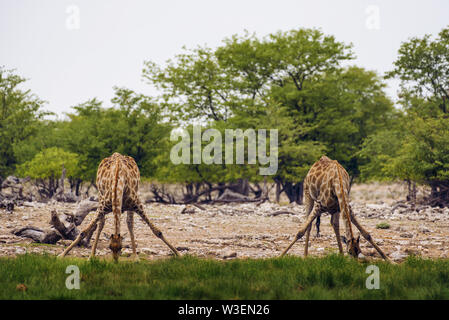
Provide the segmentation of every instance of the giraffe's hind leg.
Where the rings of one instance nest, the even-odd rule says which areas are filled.
[[[99,223],[98,227],[97,232],[94,243],[92,247],[91,254],[89,258],[89,260],[93,259],[95,257],[96,249],[98,244],[99,238],[104,227],[105,221],[105,217],[103,214],[99,220]]]
[[[342,246],[340,234],[339,223],[340,214],[341,213],[337,212],[331,215],[331,223],[335,233],[340,254],[344,254],[343,250],[343,246]]]
[[[321,215],[318,215],[316,219],[316,238],[319,238],[320,236],[320,223]]]
[[[320,205],[317,204],[319,203],[316,203],[312,212],[308,217],[306,221],[301,227],[294,239],[289,246],[285,249],[281,255],[282,256],[284,256],[288,251],[296,242],[298,240],[305,234],[307,230],[311,225],[313,221],[320,213],[321,209]]]
[[[133,255],[133,259],[134,261],[138,261],[139,259],[137,255],[136,249],[136,245],[134,233],[133,229],[134,227],[134,212],[132,211],[128,211],[127,214],[127,222],[128,228],[130,235],[132,247]]]
[[[103,218],[105,213],[104,210],[104,206],[100,205],[96,211],[97,215],[95,219],[93,219],[91,223],[84,229],[70,245],[70,246],[65,249],[59,256],[59,257],[63,257],[68,253],[70,252],[73,247],[77,245],[80,241],[88,235],[92,228],[94,228],[98,221]]]
[[[177,249],[170,244],[164,237],[161,231],[149,220],[144,211],[143,206],[140,202],[139,202],[136,207],[136,212],[150,228],[154,234],[166,244],[172,251],[175,255],[176,256],[180,256],[180,255]]]
[[[304,252],[304,256],[307,257],[308,255],[309,240],[312,226],[312,224],[310,224],[310,225],[306,232],[305,243]]]
[[[352,223],[357,227],[364,238],[374,247],[384,260],[391,262],[390,260],[384,253],[380,248],[374,241],[371,236],[360,224],[355,217],[352,211],[353,210],[350,210],[350,214]]]

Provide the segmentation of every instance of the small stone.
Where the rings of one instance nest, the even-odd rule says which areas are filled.
[[[405,238],[413,238],[413,234],[411,233],[404,232],[406,233],[402,233],[401,232],[400,237]]]
[[[403,260],[403,259],[407,257],[407,255],[402,253],[403,252],[397,251],[396,251],[391,254],[390,253],[390,258],[395,261]]]
[[[237,253],[235,252],[228,252],[223,255],[223,259],[226,259],[233,258],[237,257]]]
[[[155,255],[158,253],[154,251],[149,248],[141,248],[140,251],[145,254],[151,255]]]
[[[419,232],[424,233],[430,233],[431,231],[431,230],[424,226],[420,226],[418,229]]]
[[[299,217],[295,216],[294,215],[291,219],[292,222],[297,223],[301,223],[301,219]]]

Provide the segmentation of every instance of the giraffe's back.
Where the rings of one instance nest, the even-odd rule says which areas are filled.
[[[337,196],[341,194],[340,183],[338,176],[337,167],[339,170],[341,175],[343,186],[343,190],[349,190],[349,176],[346,170],[336,161],[332,160],[326,156],[322,156],[310,169],[304,181],[304,185],[305,191],[309,193],[310,197],[315,201],[320,203],[323,208],[330,212],[338,211],[339,205]]]
[[[131,209],[135,206],[140,178],[140,173],[137,165],[135,161],[132,157],[124,156],[118,153],[114,153],[113,155],[107,158],[103,159],[98,168],[96,182],[98,189],[100,198],[104,201],[106,208],[110,210],[112,206],[112,201],[114,189],[114,185],[117,179],[117,189],[123,189],[123,210]]]

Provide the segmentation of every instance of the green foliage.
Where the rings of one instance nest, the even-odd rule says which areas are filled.
[[[398,118],[397,123],[389,128],[375,132],[366,139],[359,154],[365,161],[361,167],[362,177],[374,179],[399,179],[434,185],[449,182],[449,122],[447,106],[449,99],[447,88],[449,87],[449,29],[445,28],[439,34],[439,38],[432,40],[429,34],[421,38],[413,38],[401,45],[398,58],[395,62],[395,69],[387,74],[390,77],[397,77],[402,80],[401,104],[405,112],[403,116]]]
[[[28,90],[23,90],[19,88],[26,80],[18,75],[12,70],[7,70],[0,66],[0,177],[13,173],[18,160],[14,153],[14,145],[25,139],[34,135],[39,124],[39,119],[48,114],[41,111],[43,101],[38,98]]]
[[[113,108],[103,108],[101,102],[96,99],[89,100],[74,107],[74,112],[67,114],[68,119],[63,121],[41,122],[35,134],[19,142],[14,149],[17,157],[23,161],[27,161],[43,148],[57,147],[79,155],[79,165],[82,170],[78,171],[75,177],[87,181],[94,181],[98,166],[102,159],[116,152],[122,153],[134,157],[140,168],[142,176],[150,177],[155,174],[156,168],[153,159],[162,152],[160,141],[166,138],[169,134],[170,126],[161,122],[160,108],[147,97],[124,88],[115,88],[115,95],[112,100]]]
[[[434,40],[431,39],[431,35],[425,35],[423,38],[415,37],[406,42],[402,43],[398,53],[398,59],[394,62],[395,68],[391,72],[387,73],[387,77],[397,77],[402,80],[403,94],[421,97],[425,97],[434,102],[444,114],[448,112],[449,98],[449,28],[447,27],[440,32],[438,37]]]
[[[35,179],[60,178],[63,166],[66,170],[66,175],[69,177],[75,177],[82,169],[79,165],[79,158],[77,154],[71,153],[55,147],[45,149],[37,154],[33,159],[20,165],[17,170],[18,174],[25,177],[29,177]]]
[[[227,261],[220,261],[187,256],[176,258],[136,262],[122,260],[117,264],[109,260],[94,260],[89,262],[85,259],[75,258],[58,259],[53,256],[25,255],[15,258],[0,258],[0,273],[2,277],[0,284],[0,299],[7,299],[251,299],[263,300],[280,299],[449,299],[449,260],[409,258],[403,263],[396,265],[383,262],[375,262],[380,272],[380,288],[376,290],[366,290],[367,268],[372,262],[362,264],[351,258],[335,255],[330,255],[322,258],[310,257],[306,259],[294,257],[263,259],[238,259]],[[67,290],[65,285],[67,276],[65,270],[68,265],[79,266],[81,279],[79,290]],[[25,284],[29,290],[23,292],[16,290],[17,284]]]
[[[376,225],[377,230],[378,229],[389,229],[390,227],[390,226],[387,222],[383,222]]]
[[[203,123],[205,128],[212,127],[220,130],[237,128],[272,129],[279,129],[279,170],[273,179],[282,183],[302,181],[310,166],[324,153],[344,163],[354,175],[358,173],[358,160],[354,155],[365,138],[374,131],[387,126],[394,113],[393,105],[383,92],[384,84],[375,73],[357,67],[341,68],[340,63],[353,58],[350,46],[335,40],[334,36],[328,36],[316,29],[299,29],[269,35],[261,39],[249,34],[225,39],[224,44],[214,50],[209,48],[198,48],[176,56],[162,68],[150,61],[146,62],[143,74],[150,84],[161,90],[162,94],[159,98],[166,113],[179,125],[183,126],[187,123]],[[200,179],[212,182],[221,182],[244,178],[254,181],[260,179],[252,168],[233,166],[216,166],[211,170],[210,166],[195,165],[166,171],[186,177],[192,172],[192,182]],[[214,180],[218,174],[220,180]]]

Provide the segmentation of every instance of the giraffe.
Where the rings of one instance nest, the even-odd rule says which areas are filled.
[[[299,230],[295,238],[291,243],[283,252],[281,256],[284,256],[297,240],[298,240],[306,233],[304,255],[307,256],[310,233],[312,224],[315,218],[319,217],[323,212],[327,212],[331,214],[331,223],[335,233],[340,254],[343,254],[342,240],[346,244],[348,253],[354,257],[358,257],[362,253],[359,245],[360,235],[355,239],[350,222],[354,224],[366,240],[376,249],[383,259],[390,261],[389,259],[377,245],[373,240],[371,236],[360,224],[355,217],[351,208],[348,202],[349,188],[349,176],[347,172],[336,160],[332,160],[326,156],[322,156],[319,160],[312,165],[304,181],[304,199],[307,217],[306,221]],[[339,218],[342,211],[346,229],[346,236],[340,236],[339,225]]]
[[[102,160],[98,168],[96,182],[99,193],[99,204],[95,218],[59,256],[63,257],[76,245],[99,223],[99,225],[89,259],[94,258],[99,238],[105,222],[105,215],[112,211],[114,216],[114,233],[111,235],[109,247],[111,249],[113,258],[117,263],[122,247],[122,242],[123,238],[120,234],[120,219],[122,210],[127,212],[127,223],[131,240],[133,255],[133,259],[137,261],[136,244],[134,234],[134,213],[135,211],[150,228],[154,234],[164,242],[173,252],[177,256],[179,256],[177,249],[172,246],[164,237],[161,231],[150,221],[146,215],[142,204],[138,197],[138,190],[140,178],[140,173],[137,165],[132,157],[124,156],[118,153],[114,153],[113,155]]]

